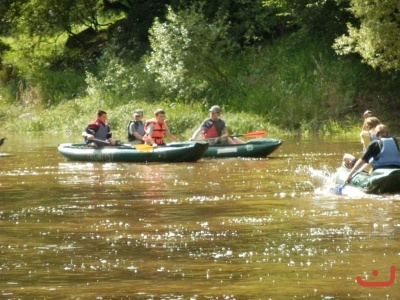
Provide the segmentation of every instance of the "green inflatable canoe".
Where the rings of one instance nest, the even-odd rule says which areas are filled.
[[[385,168],[374,170],[374,171],[370,173],[362,172],[354,176],[353,180],[347,185],[357,187],[367,193],[374,194],[392,193],[396,193],[400,192],[400,168],[389,169]],[[335,180],[336,184],[343,184],[347,178],[350,170],[342,166],[337,171],[335,176]]]
[[[110,146],[106,146],[99,148],[88,147],[86,144],[77,144],[65,143],[58,146],[59,153],[69,160],[76,161],[88,161],[111,162],[133,162],[137,163],[146,162],[162,162],[166,163],[173,162],[194,162],[200,159],[210,144],[200,142],[192,143],[178,143],[156,148],[149,146],[150,150],[145,147],[136,149],[130,145]]]
[[[217,158],[232,157],[265,157],[269,155],[273,152],[278,148],[279,148],[283,141],[279,139],[267,138],[258,138],[247,141],[245,144],[227,145],[210,145],[206,152],[205,151],[204,157],[213,157]]]

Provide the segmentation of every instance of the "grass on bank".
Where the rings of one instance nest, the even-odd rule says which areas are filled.
[[[34,77],[41,82],[35,85],[35,81],[30,82],[26,77],[22,86],[16,82],[0,86],[0,113],[1,129],[13,132],[40,131],[79,134],[89,121],[94,119],[98,108],[105,109],[108,113],[114,136],[121,140],[125,140],[125,128],[134,109],[141,108],[146,112],[145,118],[151,118],[154,110],[160,107],[166,110],[170,130],[186,140],[208,115],[208,109],[211,105],[218,104],[224,108],[223,118],[232,134],[246,133],[254,130],[267,129],[270,136],[279,136],[300,133],[304,135],[316,133],[326,135],[357,134],[362,124],[361,114],[366,109],[370,109],[393,131],[397,131],[397,116],[393,114],[400,108],[398,96],[400,87],[398,78],[379,73],[362,64],[354,57],[338,58],[327,44],[298,34],[280,40],[261,49],[250,49],[234,57],[228,57],[219,65],[233,84],[221,89],[214,95],[211,90],[207,99],[194,99],[190,101],[166,100],[152,76],[147,77],[144,71],[139,72],[142,64],[126,65],[115,59],[114,69],[110,67],[110,62],[104,65],[104,76],[97,79],[94,83],[78,73],[72,82],[70,72],[52,72],[48,70]],[[45,96],[52,93],[58,96],[54,103]],[[21,89],[16,92],[8,87],[20,85]],[[85,81],[78,87],[78,79]],[[384,105],[376,105],[376,98]]]
[[[118,140],[126,141],[126,127],[132,118],[133,111],[139,107],[145,111],[144,119],[148,119],[153,117],[153,112],[158,108],[162,108],[166,111],[167,123],[171,131],[175,134],[182,140],[187,140],[209,114],[208,107],[204,107],[199,104],[184,104],[164,102],[160,102],[156,104],[150,104],[142,102],[132,103],[113,108],[105,107],[96,101],[85,98],[66,102],[50,109],[46,109],[35,107],[28,107],[8,105],[2,105],[0,108],[0,117],[2,124],[2,130],[10,132],[53,132],[66,135],[75,135],[79,136],[89,121],[96,118],[97,108],[101,108],[106,110],[108,114],[108,120],[113,132],[113,136]],[[229,111],[225,111],[222,116],[229,128],[230,133],[235,134],[240,134],[258,130],[267,130],[270,136],[284,134],[279,128],[270,124],[261,116],[245,112]],[[248,122],[252,120],[255,122]]]

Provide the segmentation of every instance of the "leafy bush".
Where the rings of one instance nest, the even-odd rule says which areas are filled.
[[[337,38],[334,47],[339,54],[357,53],[362,57],[363,61],[374,68],[378,68],[384,71],[400,71],[400,60],[399,56],[400,40],[393,37],[398,37],[400,33],[399,24],[399,12],[400,6],[398,0],[376,1],[372,1],[352,0],[350,9],[354,16],[358,18],[357,22],[347,23],[348,34]]]
[[[107,49],[98,62],[98,70],[97,74],[86,72],[87,94],[93,99],[101,99],[101,106],[106,105],[110,107],[128,103],[134,101],[151,101],[159,100],[162,94],[162,89],[156,81],[155,76],[146,70],[143,61],[136,62],[132,62],[126,59],[116,52],[115,48],[111,47]]]
[[[299,129],[306,123],[312,124],[313,131],[317,132],[322,129],[324,122],[333,119],[341,120],[349,111],[354,110],[354,99],[358,97],[361,87],[366,88],[366,83],[360,75],[368,70],[352,58],[338,59],[325,43],[312,39],[300,32],[276,42],[273,46],[265,47],[262,51],[256,50],[248,51],[243,60],[243,65],[247,66],[247,70],[238,74],[240,80],[246,91],[246,96],[240,108],[264,114],[269,122],[290,130]],[[369,78],[373,78],[374,74],[369,73]]]
[[[228,34],[228,25],[222,18],[212,22],[207,21],[202,13],[200,8],[195,7],[175,13],[170,7],[164,23],[157,19],[150,31],[150,39],[152,50],[145,67],[156,76],[156,80],[166,89],[166,97],[186,100],[204,98],[213,87],[224,86],[226,91],[232,84],[231,78],[223,68],[221,62],[226,54],[230,53],[237,47]]]

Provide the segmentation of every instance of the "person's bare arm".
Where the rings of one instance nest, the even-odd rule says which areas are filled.
[[[202,126],[200,126],[193,134],[191,138],[188,140],[195,140],[198,135],[202,130]]]
[[[227,128],[224,128],[220,137],[223,138],[228,137],[229,136],[229,132],[228,132]]]
[[[350,172],[346,181],[348,183],[350,183],[352,179],[354,173],[355,174],[361,167],[361,166],[365,164],[367,162],[362,159],[359,159],[354,166]]]
[[[180,141],[179,140],[179,139],[171,133],[168,131],[166,131],[166,135],[169,136],[167,137],[176,142]]]

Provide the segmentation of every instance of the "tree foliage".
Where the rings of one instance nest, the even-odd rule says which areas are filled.
[[[160,0],[145,1],[139,0],[42,0],[14,1],[6,0],[8,6],[3,17],[6,25],[0,27],[0,35],[11,37],[16,43],[22,45],[19,41],[22,35],[30,37],[32,42],[27,45],[31,53],[50,44],[61,48],[61,55],[52,58],[51,67],[64,68],[68,65],[77,70],[83,70],[92,59],[100,56],[102,52],[110,43],[119,45],[120,49],[135,49],[138,53],[137,58],[144,54],[148,47],[148,30],[151,26],[154,18],[164,14],[164,1]],[[31,57],[33,62],[38,57]],[[21,56],[26,57],[27,52]]]
[[[284,33],[284,24],[278,16],[279,9],[274,6],[264,6],[262,0],[178,0],[176,1],[172,0],[171,6],[175,11],[179,11],[183,9],[187,9],[195,5],[201,4],[204,17],[211,22],[220,19],[222,15],[230,25],[229,32],[230,36],[240,45],[249,45],[260,44],[266,40],[270,40]]]
[[[25,69],[31,72],[36,72],[39,65],[41,67],[46,65],[50,68],[64,69],[68,64],[70,68],[78,69],[83,67],[74,68],[79,64],[82,64],[85,59],[90,58],[90,55],[80,55],[85,51],[91,54],[93,53],[92,48],[88,46],[96,37],[98,30],[107,26],[102,20],[108,19],[112,19],[110,16],[104,17],[102,11],[99,6],[102,2],[99,0],[31,0],[27,1],[16,1],[12,4],[4,17],[10,24],[4,32],[4,37],[3,42],[9,45],[10,49],[6,54],[8,64],[13,66],[20,71]],[[74,40],[78,46],[74,49],[82,49],[71,53],[67,52],[69,44],[74,44],[70,39]],[[94,33],[89,39],[87,33],[90,28]],[[83,32],[85,37],[77,38]],[[68,62],[64,64],[59,62],[61,60]]]
[[[111,106],[138,100],[149,102],[162,99],[209,102],[215,99],[223,105],[236,105],[242,109],[253,109],[278,116],[276,123],[287,118],[287,127],[295,127],[304,119],[314,118],[310,112],[314,108],[315,118],[320,118],[319,103],[324,109],[325,99],[329,99],[330,107],[351,107],[355,102],[364,103],[365,97],[361,95],[356,101],[357,90],[343,96],[342,86],[349,88],[342,81],[332,84],[334,65],[344,61],[354,61],[358,55],[339,60],[330,47],[336,37],[335,49],[339,54],[358,53],[371,66],[385,70],[399,70],[399,4],[394,0],[379,1],[373,0],[232,0],[3,0],[0,10],[0,92],[10,91],[8,98],[21,103],[43,103],[51,105],[79,96],[90,95]],[[318,53],[324,53],[333,60],[324,68],[319,68]],[[292,105],[293,112],[304,110],[295,121],[288,109],[299,97],[304,101],[300,106]],[[285,45],[272,54],[265,50],[285,39]],[[305,73],[307,78],[318,74],[312,84],[301,80]],[[318,41],[316,49],[305,48],[311,41]],[[281,60],[286,50],[291,51],[287,56],[298,60]],[[326,78],[326,84],[316,89],[322,78]],[[288,65],[301,66],[298,70],[289,69]],[[22,100],[28,94],[31,100]],[[309,60],[311,54],[317,59]],[[276,114],[276,109],[281,110],[281,114]],[[35,101],[34,96],[42,100]],[[297,35],[296,42],[292,37]]]
[[[396,0],[377,1],[351,0],[351,11],[359,19],[359,24],[348,23],[348,34],[340,36],[335,42],[334,47],[339,54],[343,54],[356,53],[360,54],[364,62],[375,68],[378,68],[385,71],[392,70],[400,70],[400,2]]]
[[[221,57],[235,51],[237,46],[228,33],[229,26],[223,19],[217,20],[211,23],[206,20],[199,8],[192,8],[176,13],[170,8],[166,17],[166,22],[161,22],[157,18],[150,32],[150,39],[152,50],[151,54],[147,63],[147,69],[157,75],[157,81],[169,91],[169,95],[187,99],[191,97],[197,98],[212,86],[221,84],[229,85],[229,79],[226,75],[220,64]]]
[[[345,25],[352,17],[348,10],[350,0],[298,0],[294,1],[290,0],[264,0],[264,4],[267,6],[275,6],[281,9],[280,14],[287,16],[289,24],[293,27],[303,29],[318,37],[332,40],[336,36],[344,33],[346,28]]]
[[[29,0],[13,6],[14,8],[8,15],[16,29],[19,33],[23,32],[32,35],[52,37],[52,36],[61,34],[65,32],[71,35],[76,33],[88,27],[92,27],[97,29],[103,25],[101,19],[102,10],[100,0]]]
[[[102,103],[109,106],[115,106],[135,101],[144,101],[148,102],[159,101],[162,94],[162,90],[155,80],[155,76],[146,70],[143,60],[137,62],[131,61],[127,61],[125,57],[126,51],[122,53],[118,52],[118,48],[114,47],[110,45],[98,60],[98,72],[86,72],[87,94],[93,99],[101,99]]]

